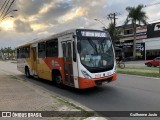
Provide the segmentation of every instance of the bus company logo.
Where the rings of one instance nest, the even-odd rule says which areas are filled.
[[[160,23],[158,24],[156,24],[154,28],[154,31],[159,31],[160,29]]]
[[[2,112],[2,117],[12,117],[11,114],[11,112]]]

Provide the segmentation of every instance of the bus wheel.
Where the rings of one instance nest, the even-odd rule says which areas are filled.
[[[57,86],[61,88],[63,87],[63,83],[61,75],[59,75],[59,74],[55,76],[55,81]]]
[[[30,78],[30,73],[28,67],[25,68],[25,73],[27,78]]]

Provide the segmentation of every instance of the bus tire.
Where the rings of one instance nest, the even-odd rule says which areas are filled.
[[[25,67],[25,74],[27,78],[30,78],[30,72],[28,67]]]
[[[62,77],[59,71],[53,71],[53,78],[52,76],[53,80],[54,84],[55,83],[57,87],[62,88],[63,86],[63,82]]]

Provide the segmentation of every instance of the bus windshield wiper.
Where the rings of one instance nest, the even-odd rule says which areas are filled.
[[[92,47],[96,52],[97,54],[98,52],[96,45],[91,39],[87,38],[88,41]]]

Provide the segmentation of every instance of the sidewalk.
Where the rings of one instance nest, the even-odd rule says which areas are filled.
[[[0,70],[0,111],[79,111],[84,110],[85,112],[85,108],[82,108],[77,105],[76,105],[67,101],[55,95],[51,94],[35,85],[30,83],[27,81],[17,78]],[[30,118],[32,119],[37,120],[41,119],[50,120],[69,120],[69,118],[63,117],[49,117],[46,117],[42,118]],[[85,119],[80,117],[77,118],[72,117],[71,120]],[[17,120],[17,118],[11,118],[13,120]],[[23,119],[28,120],[29,118],[20,118]],[[87,120],[92,120],[92,118],[87,118]],[[9,118],[4,118],[2,119],[8,120]],[[94,119],[99,120],[98,118],[94,118]],[[103,120],[105,119],[101,118],[99,119]]]

